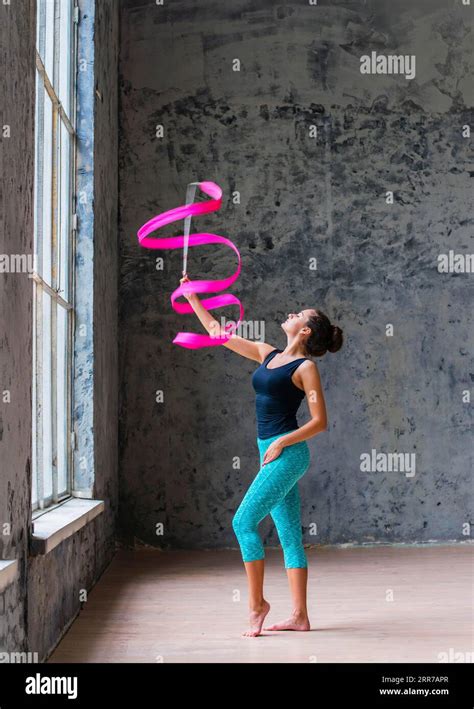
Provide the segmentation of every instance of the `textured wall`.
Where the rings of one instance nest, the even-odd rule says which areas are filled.
[[[79,115],[88,124],[79,131],[80,153],[85,154],[85,146],[93,145],[93,173],[91,177],[91,205],[94,209],[94,219],[79,221],[79,228],[90,242],[95,282],[79,280],[77,299],[87,298],[92,308],[79,311],[78,320],[85,323],[94,351],[89,387],[82,393],[93,401],[93,419],[88,436],[78,437],[79,444],[90,445],[91,457],[82,452],[92,463],[90,470],[94,497],[105,500],[105,512],[44,556],[26,557],[31,513],[31,434],[32,282],[25,275],[0,275],[0,320],[2,344],[0,351],[1,390],[11,389],[13,404],[1,406],[0,449],[0,525],[9,520],[14,524],[11,538],[1,537],[3,559],[18,558],[20,567],[19,581],[0,594],[0,649],[35,652],[40,660],[45,659],[81,608],[80,591],[90,590],[109,562],[114,552],[114,535],[117,510],[117,373],[117,310],[118,104],[117,79],[119,34],[118,7],[114,0],[98,2],[94,18],[92,0],[80,0],[80,57],[88,60],[80,81],[90,86],[91,115],[79,108]],[[33,210],[35,35],[35,3],[13,3],[8,8],[8,24],[2,23],[2,66],[8,66],[6,102],[1,101],[11,112],[2,114],[2,125],[12,123],[12,140],[1,142],[2,174],[6,187],[2,204],[2,253],[31,252],[33,236]],[[87,52],[82,31],[92,21],[90,40],[95,37],[95,54]],[[79,160],[79,171],[83,177],[87,170]],[[76,375],[87,361],[77,363]],[[94,123],[94,136],[90,135],[92,119]],[[2,5],[0,11],[6,14],[7,8]]]
[[[94,498],[107,499],[109,504],[106,513],[107,537],[107,549],[101,550],[104,557],[110,558],[113,545],[116,517],[118,512],[118,287],[118,98],[119,14],[119,4],[114,0],[97,3],[95,26],[95,50],[94,175],[94,401],[94,465],[95,475]]]
[[[0,650],[12,650],[25,647],[27,632],[26,606],[23,601],[26,587],[28,543],[30,527],[31,493],[32,320],[33,292],[32,282],[26,273],[2,272],[0,276],[0,547],[2,560],[18,559],[18,579],[0,594]],[[0,98],[0,124],[2,132],[0,140],[0,172],[2,183],[0,194],[0,255],[31,255],[33,251],[33,190],[34,160],[35,22],[34,1],[8,6],[0,5],[0,62],[4,70]]]
[[[467,255],[472,225],[470,208],[471,142],[462,135],[463,126],[472,122],[473,91],[469,79],[472,40],[471,9],[458,2],[321,2],[316,6],[298,2],[176,2],[163,6],[131,0],[122,4],[120,74],[121,98],[120,133],[120,439],[121,527],[124,537],[164,547],[237,547],[230,520],[258,468],[253,393],[250,376],[257,364],[223,348],[190,351],[170,343],[178,330],[204,331],[195,317],[173,313],[169,293],[180,284],[181,252],[147,250],[137,246],[136,229],[154,214],[183,203],[187,183],[197,179],[214,180],[224,188],[222,211],[193,220],[193,231],[211,231],[233,239],[243,255],[242,275],[231,291],[243,301],[246,320],[265,323],[265,341],[282,348],[287,344],[279,325],[289,311],[318,306],[343,328],[347,345],[338,353],[318,360],[328,406],[329,431],[309,441],[314,463],[300,484],[303,502],[302,519],[306,543],[414,542],[466,539],[472,457],[469,443],[470,405],[462,400],[471,383],[472,317],[468,299],[472,273],[439,273],[437,256],[450,250]],[[233,272],[236,258],[226,247],[190,248],[188,272],[191,278],[221,278]],[[416,76],[361,74],[360,56],[371,53],[416,55]],[[416,472],[361,470],[361,455],[372,451],[416,455]],[[279,541],[270,519],[260,527],[267,545]],[[163,228],[162,235],[182,234],[183,222]],[[155,257],[164,257],[164,270],[155,269]],[[156,390],[164,391],[164,403],[155,402]],[[306,404],[301,407],[300,424],[307,420]],[[164,523],[164,536],[154,533],[159,522]],[[232,71],[235,58],[241,61],[241,72]],[[226,317],[237,317],[236,309],[227,308]],[[164,137],[155,137],[158,125],[163,125]],[[240,204],[231,200],[234,191],[240,192]],[[317,271],[309,268],[311,258],[317,258]],[[240,470],[232,464],[240,456]]]

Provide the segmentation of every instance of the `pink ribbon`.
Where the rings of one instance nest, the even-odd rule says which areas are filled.
[[[239,251],[232,241],[224,237],[210,233],[200,233],[190,234],[188,238],[184,236],[170,237],[148,237],[151,233],[165,225],[192,215],[202,214],[218,210],[222,204],[222,189],[215,183],[208,181],[198,182],[199,189],[213,199],[204,202],[185,205],[164,212],[147,221],[137,232],[138,240],[142,247],[154,249],[174,249],[181,248],[186,245],[193,246],[215,243],[225,244],[236,252],[238,259],[238,267],[233,275],[223,280],[198,280],[183,284],[173,291],[170,298],[173,309],[179,313],[189,313],[194,312],[190,302],[182,303],[176,302],[178,297],[186,293],[214,293],[225,289],[235,282],[241,272],[241,257]],[[209,310],[232,304],[238,304],[240,312],[237,324],[227,323],[224,329],[230,334],[221,337],[195,334],[188,332],[178,332],[172,342],[188,349],[198,349],[204,347],[221,345],[229,341],[242,320],[244,311],[240,300],[231,294],[224,294],[201,300],[202,305]]]

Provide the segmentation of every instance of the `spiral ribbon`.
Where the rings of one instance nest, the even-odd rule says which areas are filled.
[[[158,249],[184,249],[184,262],[183,276],[186,268],[187,247],[215,243],[225,244],[236,252],[238,259],[238,267],[233,275],[223,280],[198,280],[182,284],[172,292],[170,299],[173,309],[179,314],[195,312],[190,303],[179,303],[176,298],[187,293],[214,293],[228,288],[239,276],[241,269],[241,257],[237,248],[230,239],[211,233],[198,233],[188,234],[191,216],[219,210],[222,204],[222,189],[210,180],[191,184],[197,185],[203,193],[212,198],[205,202],[187,204],[164,212],[154,217],[141,226],[137,233],[139,244],[145,248]],[[228,293],[201,300],[202,305],[209,310],[232,304],[238,304],[240,312],[239,319],[235,325],[228,323],[224,328],[229,335],[219,336],[200,335],[188,332],[178,332],[172,342],[188,349],[196,349],[224,344],[230,340],[233,332],[237,329],[243,317],[244,311],[240,299]],[[151,233],[164,226],[180,219],[185,219],[185,235],[173,237],[149,237]]]

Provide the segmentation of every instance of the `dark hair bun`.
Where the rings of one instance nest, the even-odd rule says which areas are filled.
[[[330,342],[327,348],[328,352],[334,353],[338,351],[341,347],[343,343],[343,334],[341,329],[337,326],[331,325],[331,331]]]
[[[333,353],[338,351],[341,347],[343,343],[343,335],[342,331],[338,326],[332,325],[328,317],[319,309],[315,309],[315,313],[308,317],[307,324],[311,331],[305,343],[306,350],[310,356],[322,356],[328,351]]]

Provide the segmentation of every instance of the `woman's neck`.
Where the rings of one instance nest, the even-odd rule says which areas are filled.
[[[307,357],[307,352],[303,351],[300,343],[296,341],[297,342],[288,341],[287,345],[284,350],[282,350],[281,354],[284,355],[299,357]]]

